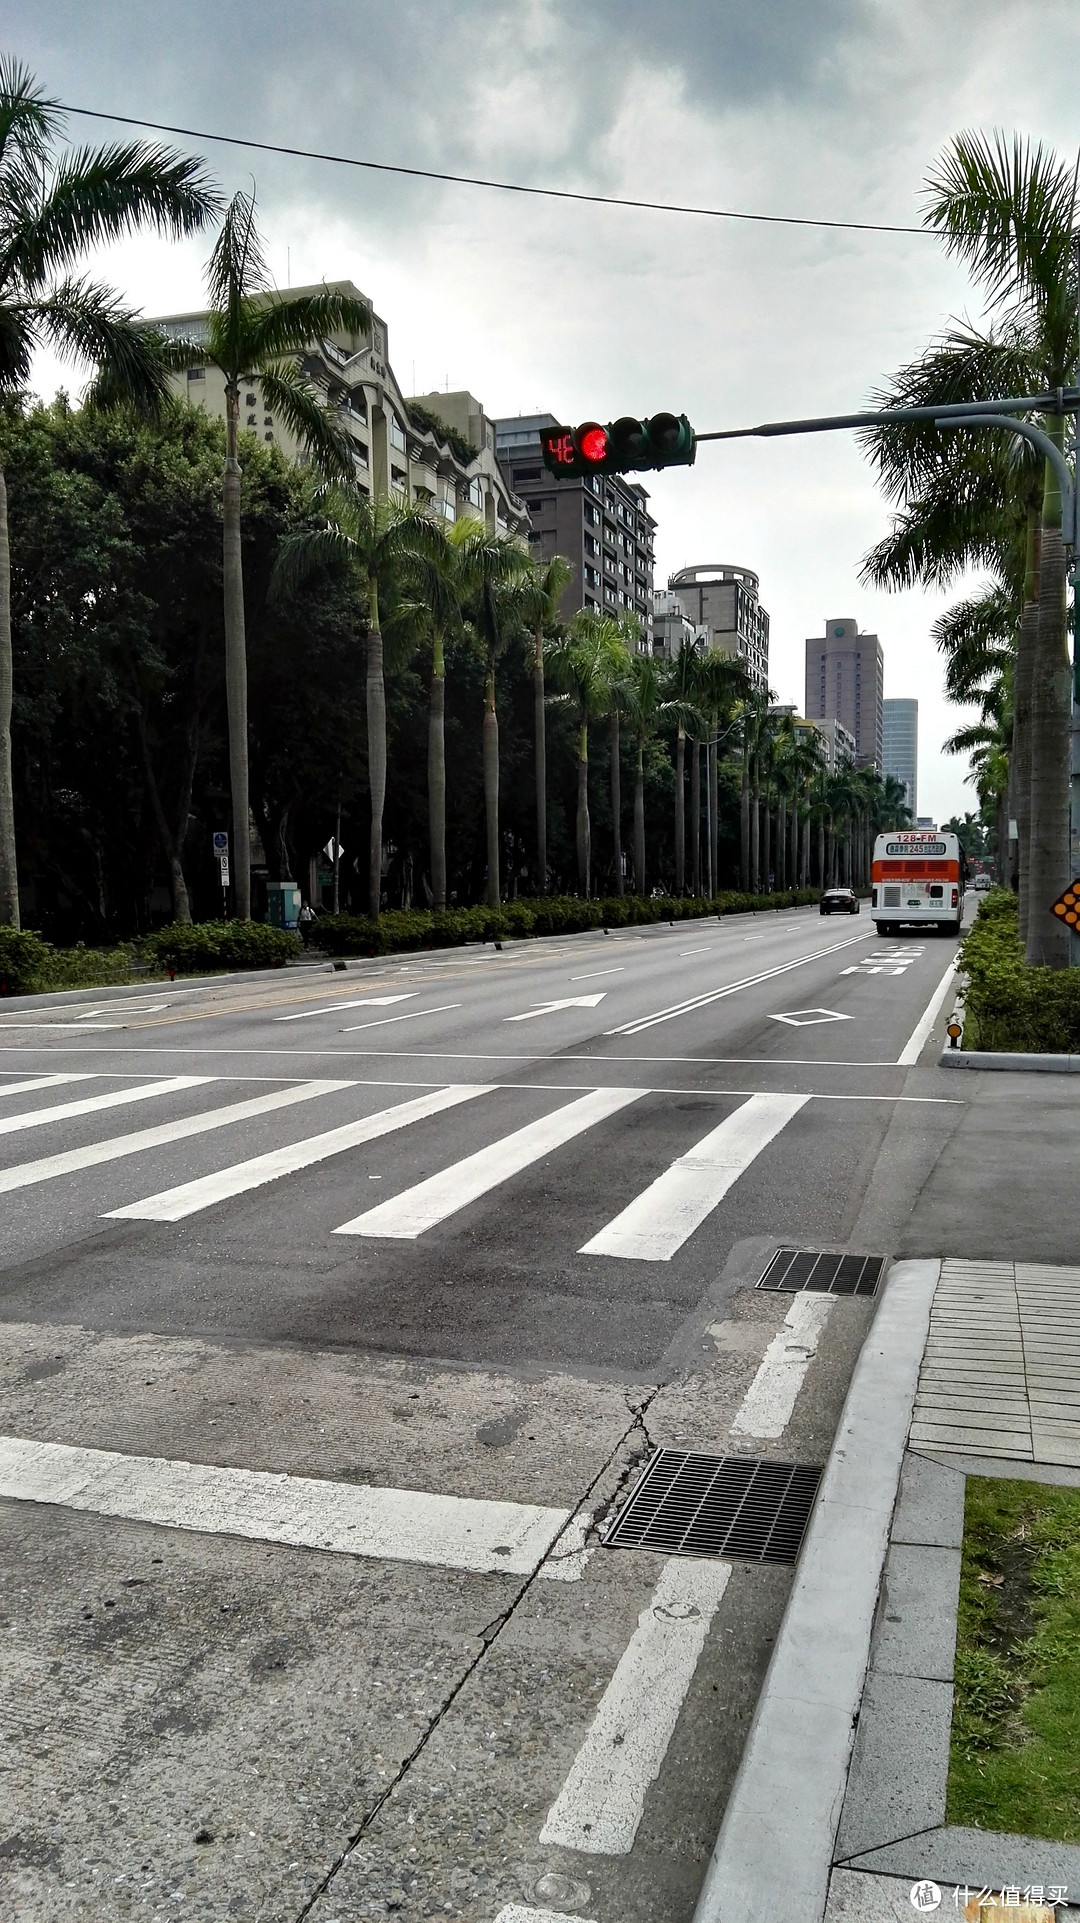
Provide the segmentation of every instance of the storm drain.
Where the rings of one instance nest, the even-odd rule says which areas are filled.
[[[873,1296],[876,1292],[887,1258],[877,1255],[843,1255],[781,1248],[772,1259],[756,1286],[761,1289],[790,1292],[817,1292],[835,1295]]]
[[[604,1546],[647,1549],[670,1555],[729,1558],[764,1563],[795,1562],[822,1473],[819,1467],[740,1457],[697,1454],[661,1448],[652,1458],[640,1482],[604,1537]]]

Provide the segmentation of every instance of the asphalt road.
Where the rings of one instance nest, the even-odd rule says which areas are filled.
[[[873,1303],[761,1293],[754,1286],[776,1247],[943,1254],[1024,1231],[1054,1260],[1049,1191],[1077,1147],[1065,1091],[1016,1139],[1016,1101],[937,1068],[955,944],[929,933],[879,941],[869,921],[797,912],[286,972],[244,983],[180,983],[0,1007],[0,1429],[7,1654],[0,1891],[19,1918],[186,1916],[345,1922],[383,1914],[688,1922],[789,1585],[791,1568],[603,1549],[599,1533],[655,1446],[822,1464]],[[1001,1180],[1031,1159],[1019,1210]]]

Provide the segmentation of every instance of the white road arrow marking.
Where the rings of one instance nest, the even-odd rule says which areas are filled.
[[[349,1000],[273,1019],[278,1022],[288,1022],[320,1015],[325,1013],[371,1006],[386,1006],[414,996],[417,991],[409,991],[403,993]]]
[[[593,1008],[604,998],[606,991],[586,996],[552,1001],[537,1005],[523,1013],[503,1019],[507,1022],[518,1022],[570,1008]]]

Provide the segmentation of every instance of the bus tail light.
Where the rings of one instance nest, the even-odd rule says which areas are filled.
[[[958,890],[955,886],[952,890],[952,906],[957,908],[959,899]]]

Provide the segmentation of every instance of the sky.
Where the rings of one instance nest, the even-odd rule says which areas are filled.
[[[964,128],[1017,130],[1074,155],[1080,11],[1070,0],[609,0],[193,0],[7,0],[3,44],[64,104],[362,158],[578,190],[763,213],[920,226],[925,175],[952,135]],[[388,323],[390,357],[405,392],[469,388],[493,416],[547,409],[565,421],[684,411],[698,431],[858,409],[955,316],[980,316],[980,298],[963,271],[927,234],[858,233],[579,205],[426,182],[174,137],[173,146],[204,153],[226,194],[256,184],[267,257],[278,285],[350,277]],[[756,570],[771,621],[770,680],[780,700],[804,705],[804,642],[834,616],[853,616],[883,642],[886,694],[920,700],[919,812],[939,818],[977,806],[964,759],[943,754],[942,743],[969,715],[945,702],[931,623],[961,591],[880,593],[860,583],[860,561],[888,527],[888,510],[850,433],[701,446],[695,466],[646,478],[657,523],[657,585],[685,564],[725,561]],[[207,236],[178,245],[138,236],[94,258],[93,269],[148,315],[201,306]],[[37,392],[78,386],[78,374],[44,358],[34,367]],[[70,119],[71,138],[96,143],[125,133],[102,119]]]

